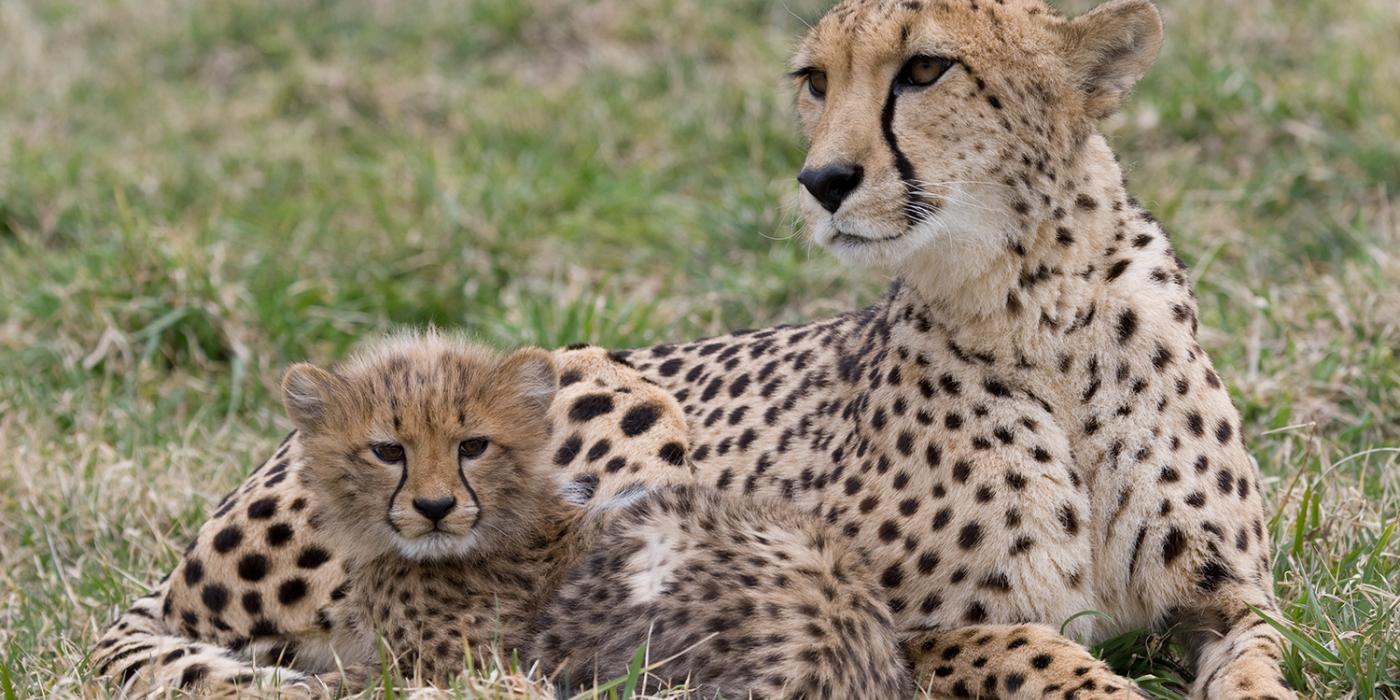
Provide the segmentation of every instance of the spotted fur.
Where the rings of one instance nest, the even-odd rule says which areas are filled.
[[[1195,644],[1194,698],[1292,698],[1279,672],[1282,640],[1251,608],[1276,613],[1259,474],[1246,449],[1240,417],[1197,338],[1198,310],[1187,272],[1160,224],[1128,194],[1122,169],[1095,123],[1119,105],[1155,56],[1163,32],[1156,11],[1146,0],[1115,0],[1076,19],[1062,18],[1041,0],[846,0],[814,27],[794,60],[798,110],[809,146],[802,206],[814,242],[848,261],[889,270],[899,278],[885,299],[868,308],[804,325],[771,328],[614,354],[680,404],[696,480],[721,492],[782,501],[822,519],[868,560],[922,684],[938,696],[1124,696],[1132,684],[1094,664],[1082,647],[1050,631],[1085,609],[1109,613],[1113,622],[1080,616],[1066,628],[1073,640],[1093,641],[1132,627],[1181,625]],[[622,474],[650,475],[653,464],[607,456],[629,437],[588,433],[596,420],[621,421],[634,409],[581,395],[559,415],[562,444],[552,457],[578,503],[601,497],[597,487]],[[220,631],[200,614],[191,638],[217,641]],[[910,60],[931,58],[911,81]],[[246,487],[258,490],[268,477],[259,474]],[[204,539],[188,556],[208,556]],[[929,65],[944,67],[929,83]]]
[[[349,620],[341,608],[356,597],[351,561],[354,548],[346,544],[323,492],[313,488],[305,435],[295,431],[236,489],[223,499],[200,529],[172,574],[117,618],[98,642],[92,657],[98,674],[118,681],[130,695],[157,694],[172,689],[199,687],[205,691],[228,685],[303,683],[313,689],[324,686],[302,670],[323,671],[343,665],[332,651],[338,620]],[[550,417],[551,423],[582,418],[577,404],[607,405],[609,416],[593,414],[584,430],[552,431],[536,460],[552,468],[559,457],[587,449],[593,460],[606,465],[622,459],[622,466],[575,479],[564,469],[549,474],[576,504],[622,498],[641,489],[692,482],[684,423],[672,398],[596,348],[554,352],[560,384]],[[384,377],[412,383],[412,373],[402,380],[406,361]],[[627,442],[603,439],[625,434],[620,422],[631,415]],[[650,416],[643,431],[638,415]],[[458,416],[454,410],[449,423],[456,429]],[[423,417],[401,412],[400,420]],[[558,415],[573,410],[572,419]]]
[[[881,698],[911,697],[914,690],[886,603],[862,556],[832,528],[785,503],[756,501],[699,487],[682,487],[658,492],[616,513],[566,579],[540,620],[534,655],[561,681],[591,687],[594,680],[624,677],[635,650],[645,641],[653,675],[669,682],[686,681],[704,697]]]
[[[782,503],[757,504],[702,488],[668,485],[692,481],[678,408],[670,397],[595,349],[560,353],[564,388],[555,402],[556,372],[548,353],[526,349],[507,357],[433,335],[381,342],[331,373],[303,364],[288,371],[286,401],[298,431],[273,457],[289,464],[266,479],[290,472],[303,492],[288,490],[280,479],[246,501],[242,514],[205,528],[213,558],[188,554],[174,578],[128,611],[98,647],[99,668],[135,695],[176,687],[234,694],[262,686],[311,697],[364,687],[384,654],[414,683],[443,686],[469,666],[518,653],[563,680],[624,674],[636,648],[646,645],[664,661],[649,675],[727,696],[882,697],[909,695],[912,685],[888,610],[859,554],[821,522]],[[601,437],[587,448],[594,462],[621,456],[629,463],[594,478],[563,481],[553,457],[572,453],[575,438],[617,431],[631,440],[613,451]],[[291,496],[290,514],[311,513],[293,527],[291,541],[278,543],[279,504]],[[338,580],[302,627],[291,627],[323,584]],[[168,633],[177,619],[186,637],[213,636],[216,644],[194,644]],[[766,662],[760,667],[745,662],[761,646]],[[690,617],[692,607],[704,605],[716,614]],[[552,429],[562,419],[575,430],[565,434]],[[294,544],[295,557],[276,558]],[[743,552],[733,566],[714,568]]]

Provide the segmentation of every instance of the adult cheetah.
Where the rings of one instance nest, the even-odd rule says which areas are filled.
[[[1281,637],[1250,608],[1275,612],[1258,472],[1245,449],[1239,416],[1196,338],[1197,306],[1184,270],[1160,225],[1127,192],[1121,169],[1096,123],[1115,111],[1155,57],[1163,33],[1157,12],[1147,0],[1115,0],[1072,20],[1038,0],[845,0],[813,27],[795,58],[793,79],[809,156],[799,176],[811,240],[845,260],[893,271],[899,279],[885,299],[869,308],[811,324],[741,332],[697,342],[614,353],[673,396],[685,418],[695,479],[721,490],[786,500],[828,521],[872,560],[921,682],[935,695],[999,697],[1106,696],[1127,685],[1049,629],[1086,609],[1107,612],[1113,622],[1080,616],[1066,628],[1079,641],[1097,640],[1122,629],[1178,623],[1191,630],[1196,669],[1195,698],[1293,698],[1279,671]],[[554,458],[580,489],[638,466],[632,458],[595,460],[584,422]],[[581,401],[580,414],[618,415]]]

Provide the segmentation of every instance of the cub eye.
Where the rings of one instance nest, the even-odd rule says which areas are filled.
[[[918,88],[933,85],[954,63],[951,59],[939,57],[923,56],[916,56],[908,61],[901,70],[896,79],[896,86],[913,87]]]
[[[476,437],[461,441],[459,448],[459,453],[462,458],[467,459],[474,459],[480,457],[486,450],[489,444],[488,439],[481,437]]]
[[[401,445],[392,443],[379,443],[371,446],[371,450],[375,457],[386,463],[393,464],[401,463],[405,457],[405,453],[404,449]]]
[[[827,92],[828,82],[827,74],[823,71],[810,71],[806,77],[806,81],[808,89],[813,96],[819,99],[824,98]]]

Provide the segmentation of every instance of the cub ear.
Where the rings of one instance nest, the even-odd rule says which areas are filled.
[[[1114,113],[1154,61],[1162,43],[1163,31],[1160,15],[1150,0],[1112,0],[1057,28],[1064,39],[1064,54],[1085,97],[1087,110],[1092,119],[1102,119]]]
[[[503,361],[500,370],[502,380],[508,383],[526,403],[530,410],[536,410],[542,413],[548,409],[554,398],[558,381],[557,371],[552,356],[547,352],[539,348],[524,348],[514,352]]]
[[[338,381],[334,375],[308,363],[298,363],[290,368],[286,373],[282,384],[283,402],[288,415],[297,429],[304,431],[313,431],[324,427],[334,393],[338,385]]]

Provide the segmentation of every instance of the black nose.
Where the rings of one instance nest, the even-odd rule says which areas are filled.
[[[847,162],[837,162],[818,168],[803,168],[797,179],[828,212],[835,213],[847,196],[859,186],[863,177],[863,167]]]
[[[443,498],[433,499],[415,498],[412,502],[414,509],[427,518],[435,523],[447,516],[455,506],[457,502],[454,497],[449,496]]]

